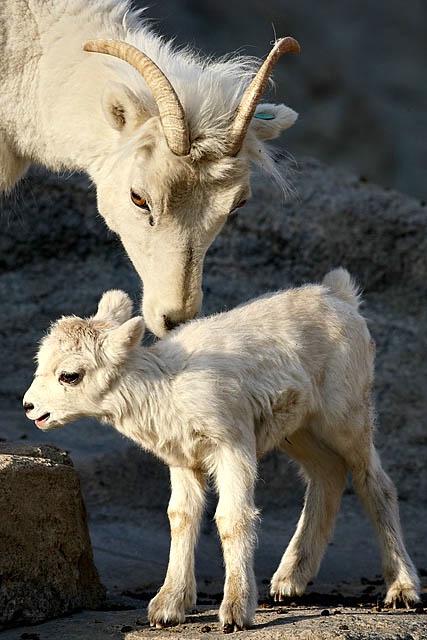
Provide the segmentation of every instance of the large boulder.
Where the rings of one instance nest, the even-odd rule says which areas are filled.
[[[105,593],[94,564],[87,524],[85,507],[81,495],[79,479],[69,457],[55,447],[44,445],[40,447],[0,444],[0,451],[0,537],[1,543],[0,566],[0,628],[21,623],[36,623],[81,608],[96,608],[102,604]]]

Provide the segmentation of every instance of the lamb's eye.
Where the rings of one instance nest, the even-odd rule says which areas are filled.
[[[59,382],[68,385],[75,385],[79,383],[82,378],[82,373],[80,372],[61,372],[59,376]]]
[[[247,200],[245,199],[241,200],[230,212],[231,213],[235,212],[238,209],[242,207],[246,204]]]
[[[150,206],[147,200],[142,196],[138,194],[138,193],[131,189],[130,194],[131,199],[134,205],[135,204],[138,208],[142,209],[147,212],[150,212],[151,210]]]

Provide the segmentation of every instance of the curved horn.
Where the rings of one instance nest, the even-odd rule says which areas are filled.
[[[184,111],[180,101],[174,89],[168,79],[154,62],[142,52],[133,46],[123,41],[96,39],[85,42],[83,47],[84,51],[108,54],[127,62],[139,72],[146,82],[157,104],[164,134],[169,148],[175,155],[184,156],[188,154],[190,149],[189,133]]]
[[[289,52],[296,53],[300,53],[300,44],[293,38],[288,36],[277,41],[256,75],[246,90],[238,107],[235,114],[234,120],[231,126],[229,149],[228,154],[235,157],[241,148],[252,118],[258,104],[267,85],[269,76],[274,66],[280,57],[285,53]]]

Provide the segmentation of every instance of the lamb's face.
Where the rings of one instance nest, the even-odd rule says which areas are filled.
[[[33,382],[24,397],[24,408],[28,418],[35,421],[38,428],[45,430],[56,428],[82,416],[92,415],[96,400],[102,395],[110,381],[106,378],[102,361],[98,353],[97,344],[100,338],[100,332],[86,321],[75,318],[64,318],[57,323],[43,341],[37,356],[38,365]]]
[[[80,417],[88,417],[103,418],[107,412],[104,401],[116,379],[121,373],[129,353],[140,341],[143,330],[142,318],[124,319],[130,314],[129,303],[126,308],[107,303],[112,299],[117,303],[119,292],[107,292],[101,300],[96,316],[88,319],[74,317],[64,317],[54,324],[47,336],[43,340],[36,358],[38,364],[33,382],[25,394],[23,401],[24,409],[28,418],[35,421],[37,427],[44,430],[54,429]]]

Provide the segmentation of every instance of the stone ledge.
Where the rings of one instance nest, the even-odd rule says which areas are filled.
[[[44,445],[39,446],[0,444],[0,538],[2,547],[0,557],[0,628],[23,623],[36,623],[83,608],[95,608],[101,605],[105,597],[105,588],[101,585],[94,561],[87,523],[86,511],[81,493],[79,478],[68,455],[55,447]]]

